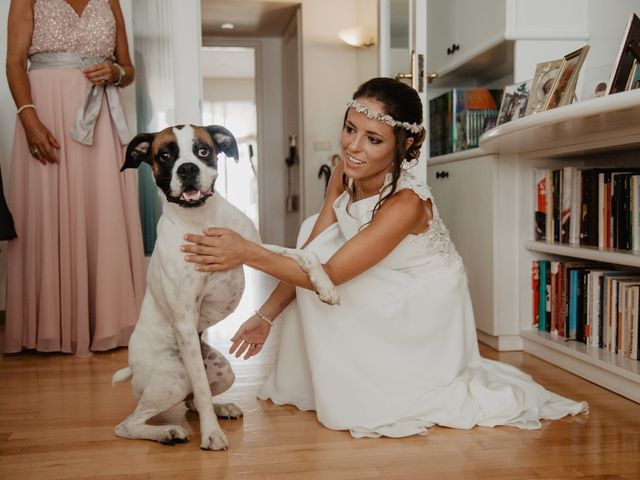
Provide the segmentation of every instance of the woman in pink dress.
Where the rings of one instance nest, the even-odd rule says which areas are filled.
[[[136,322],[145,287],[143,254],[135,175],[118,173],[123,160],[123,146],[129,139],[118,88],[133,82],[134,70],[129,55],[123,18],[118,0],[12,0],[8,20],[7,78],[18,111],[11,161],[8,203],[13,211],[18,238],[9,242],[5,352],[12,353],[27,348],[42,351],[71,352],[82,355],[126,345]]]

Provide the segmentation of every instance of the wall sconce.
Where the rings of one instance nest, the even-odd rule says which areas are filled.
[[[372,27],[360,26],[356,26],[341,30],[338,34],[339,38],[344,42],[355,47],[369,47],[375,45],[375,32]]]

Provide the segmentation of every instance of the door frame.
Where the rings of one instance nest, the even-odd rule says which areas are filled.
[[[408,0],[409,4],[409,18],[408,18],[410,50],[415,51],[415,59],[413,67],[413,74],[417,76],[418,91],[423,107],[423,124],[426,129],[428,125],[428,110],[427,83],[425,75],[427,46],[427,0]],[[391,20],[390,7],[391,0],[379,0],[378,6],[379,10],[379,75],[394,78],[397,72],[390,72],[390,57],[389,53],[391,45],[389,24]],[[428,135],[422,147],[418,165],[412,169],[412,173],[421,180],[426,181],[427,175],[427,160],[429,148]],[[425,88],[419,91],[420,84]]]

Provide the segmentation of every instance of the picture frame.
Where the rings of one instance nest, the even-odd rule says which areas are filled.
[[[579,74],[590,48],[589,44],[568,54],[563,58],[559,73],[556,77],[545,103],[544,110],[552,109],[557,107],[571,104],[575,96],[576,85]]]
[[[496,125],[500,125],[521,117],[525,116],[527,108],[532,81],[532,79],[521,83],[506,86],[503,91],[503,95],[498,114]]]
[[[612,70],[608,85],[607,94],[612,94],[627,90],[629,83],[629,79],[633,72],[635,62],[640,62],[640,18],[635,14],[631,14],[625,32],[616,61]]]
[[[626,88],[627,92],[629,90],[640,89],[640,61],[634,60],[633,66],[630,72],[627,83]]]
[[[552,86],[559,72],[562,65],[563,59],[558,59],[537,64],[535,74],[531,84],[525,116],[542,111],[543,111]]]

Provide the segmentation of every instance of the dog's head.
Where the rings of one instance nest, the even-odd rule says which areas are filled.
[[[121,169],[136,168],[143,162],[150,165],[158,187],[166,196],[167,200],[185,207],[200,207],[213,193],[213,187],[218,174],[217,167],[217,156],[220,152],[238,161],[238,150],[236,141],[233,135],[223,127],[215,125],[207,126],[180,125],[169,127],[157,133],[140,133],[129,144],[126,151],[125,162]]]

